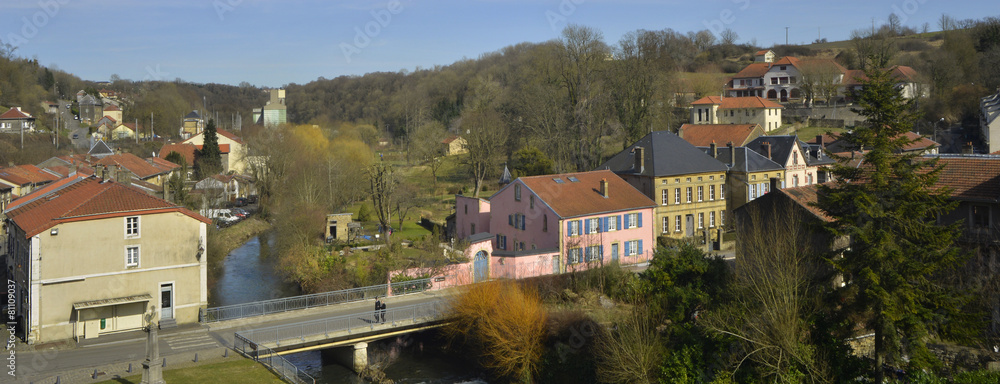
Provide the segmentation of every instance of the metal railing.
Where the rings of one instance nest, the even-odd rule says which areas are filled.
[[[384,322],[379,318],[375,320],[375,311],[371,310],[319,320],[278,326],[254,329],[239,332],[235,335],[237,340],[244,340],[258,346],[262,344],[272,344],[276,346],[284,346],[302,343],[308,338],[312,338],[322,335],[325,339],[340,334],[350,334],[374,330],[376,326],[388,325],[392,327],[403,325],[409,325],[440,320],[447,314],[448,304],[446,300],[436,300],[430,302],[394,308],[387,308],[384,312]]]
[[[306,384],[315,384],[316,380],[311,376],[268,347],[261,346],[241,336],[237,332],[234,342],[234,349],[239,353],[244,356],[260,363],[286,380],[293,383]]]
[[[379,296],[386,296],[390,291],[393,296],[426,291],[432,286],[431,279],[418,279],[408,281],[313,294],[224,306],[204,309],[199,316],[201,323],[207,323],[237,319],[311,308],[347,303],[372,299]]]

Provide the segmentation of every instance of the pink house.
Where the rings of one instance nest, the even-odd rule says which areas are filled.
[[[655,238],[653,234],[653,201],[609,170],[523,177],[507,185],[487,200],[456,196],[456,237],[470,242],[465,252],[471,262],[467,269],[473,282],[494,278],[521,278],[580,270],[610,262],[635,263],[649,260],[655,248]]]

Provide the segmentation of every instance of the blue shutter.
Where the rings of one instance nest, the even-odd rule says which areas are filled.
[[[567,221],[566,224],[567,224],[567,228],[566,232],[567,236],[569,236],[571,235],[572,221]]]
[[[513,225],[513,215],[508,215],[508,225],[511,226]]]
[[[617,230],[621,230],[623,229],[622,224],[622,216],[620,215],[616,215],[616,228]]]
[[[639,240],[638,241],[638,247],[637,254],[641,256],[643,252],[643,240],[641,239]]]
[[[637,214],[637,227],[640,228],[642,227],[642,213],[640,212],[638,213]]]
[[[583,227],[582,220],[576,220],[576,226],[581,234],[583,233]]]
[[[624,241],[624,255],[626,255],[626,256],[630,254],[630,242],[626,241],[625,243]]]
[[[599,217],[595,219],[598,220],[598,224],[597,229],[598,233],[602,233],[606,231],[605,225],[606,223],[605,218],[601,217]]]

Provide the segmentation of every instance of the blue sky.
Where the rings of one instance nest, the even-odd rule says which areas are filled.
[[[275,86],[370,72],[410,70],[448,64],[522,42],[541,42],[557,38],[568,22],[600,29],[607,43],[614,45],[625,33],[639,29],[658,30],[669,28],[682,32],[729,27],[739,34],[741,42],[755,41],[761,47],[785,42],[785,27],[789,27],[789,43],[809,43],[820,35],[832,41],[846,39],[851,30],[871,26],[873,17],[878,24],[894,12],[903,16],[904,24],[919,29],[926,21],[934,31],[942,13],[960,19],[1000,15],[996,0],[968,1],[922,0],[860,1],[725,0],[721,1],[587,0],[397,0],[389,1],[243,0],[1,0],[0,5],[0,40],[17,46],[17,55],[36,58],[44,65],[54,66],[89,80],[106,80],[113,74],[132,80],[152,79],[235,84],[245,81],[258,86]]]

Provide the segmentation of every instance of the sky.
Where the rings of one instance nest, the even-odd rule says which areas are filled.
[[[0,40],[16,47],[15,55],[31,58],[92,81],[107,81],[112,75],[131,80],[181,80],[198,83],[249,84],[268,87],[307,83],[316,79],[378,72],[423,69],[473,58],[522,42],[542,42],[559,38],[561,30],[570,23],[591,27],[603,33],[605,43],[614,45],[630,31],[671,29],[683,33],[707,29],[717,34],[727,27],[739,34],[738,42],[749,42],[765,47],[786,42],[786,26],[788,43],[809,43],[820,37],[833,41],[848,39],[850,31],[882,23],[892,12],[900,16],[903,24],[919,30],[928,22],[931,31],[938,30],[938,21],[943,13],[960,20],[1000,15],[996,0],[955,1],[951,0],[853,0],[825,1],[803,0],[677,0],[392,0],[386,1],[334,0],[0,0]]]

